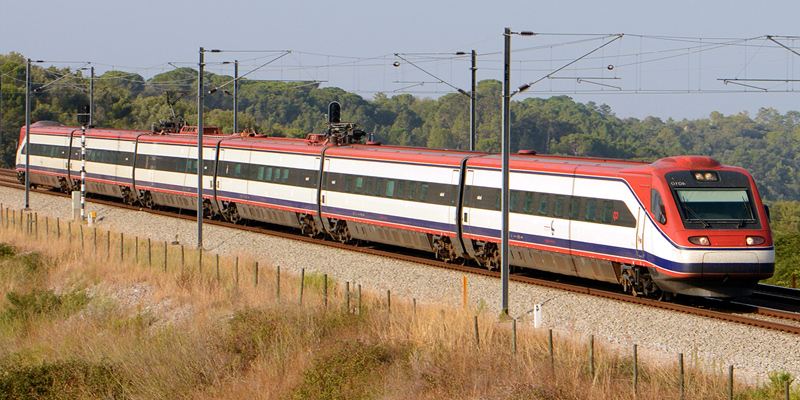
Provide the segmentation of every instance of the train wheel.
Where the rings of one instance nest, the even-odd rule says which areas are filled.
[[[134,197],[133,193],[129,187],[120,186],[123,202],[128,205],[132,205],[136,203],[137,199]]]
[[[230,223],[237,224],[241,222],[241,217],[238,211],[235,203],[231,202],[223,205],[223,209],[222,213],[225,219]]]
[[[59,177],[58,179],[59,183],[59,190],[64,193],[69,193],[70,189],[67,179],[63,177]],[[23,176],[24,178],[24,173]]]
[[[215,217],[216,216],[216,212],[215,212],[210,199],[204,199],[203,202],[203,218],[211,219]]]
[[[302,235],[310,237],[318,237],[320,233],[316,224],[313,218],[310,214],[302,214],[298,213],[297,216],[300,229]]]
[[[155,204],[153,200],[152,195],[150,191],[141,191],[139,200],[142,206],[149,209],[153,209],[155,206]]]
[[[458,263],[459,258],[450,238],[451,237],[437,235],[433,235],[431,238],[432,247],[435,254],[436,258],[442,261],[450,263]]]
[[[473,240],[472,244],[475,251],[475,259],[481,267],[485,268],[491,271],[499,270],[501,262],[500,257],[500,252],[497,243]]]
[[[329,223],[331,227],[329,230],[329,234],[333,240],[338,241],[342,243],[348,243],[352,242],[352,238],[349,231],[346,221],[342,220],[334,219],[329,219]]]

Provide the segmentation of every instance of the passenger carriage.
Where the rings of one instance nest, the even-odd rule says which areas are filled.
[[[751,175],[741,168],[724,166],[707,157],[686,156],[665,158],[652,163],[522,154],[512,156],[510,176],[510,265],[614,283],[635,294],[677,293],[702,296],[727,297],[746,294],[758,280],[773,275],[774,255],[766,211]],[[350,143],[333,144],[323,135],[310,135],[306,140],[235,135],[206,135],[203,154],[204,215],[234,222],[246,219],[296,228],[308,236],[325,236],[344,242],[369,241],[431,252],[444,261],[472,260],[489,269],[499,268],[500,212],[500,158],[495,154]],[[162,206],[196,210],[197,158],[196,135],[100,129],[90,129],[87,134],[87,191],[150,207]],[[79,129],[40,122],[31,126],[31,183],[75,191],[80,173]],[[26,148],[18,147],[17,170],[23,173]]]

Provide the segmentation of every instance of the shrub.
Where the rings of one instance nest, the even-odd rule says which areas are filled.
[[[102,363],[92,363],[82,360],[62,360],[64,361],[47,362],[35,365],[16,365],[5,367],[0,367],[0,399],[55,399],[78,398],[121,398],[123,394],[123,386],[114,368],[110,365]]]
[[[380,396],[380,380],[383,375],[380,370],[396,361],[402,352],[380,344],[367,344],[360,342],[337,342],[334,346],[314,361],[310,368],[304,372],[302,383],[295,389],[293,395],[293,399],[315,399],[324,400],[347,399],[366,399]]]
[[[55,315],[66,316],[82,308],[88,301],[88,296],[82,291],[76,291],[57,296],[52,290],[40,290],[36,289],[29,293],[20,294],[12,291],[5,294],[10,306],[0,314],[0,321],[24,321],[38,316]]]

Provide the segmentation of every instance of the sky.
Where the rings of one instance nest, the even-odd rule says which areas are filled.
[[[799,25],[800,2],[784,1],[747,2],[737,1],[552,1],[337,1],[200,1],[37,0],[17,1],[1,0],[0,53],[17,52],[61,66],[81,67],[64,61],[91,61],[100,73],[115,68],[150,77],[178,66],[196,66],[199,47],[232,50],[292,50],[289,54],[249,74],[248,79],[315,80],[372,98],[375,93],[410,93],[422,97],[436,97],[459,88],[469,90],[469,59],[451,53],[474,49],[479,53],[477,79],[502,79],[503,28],[537,33],[534,37],[512,36],[512,87],[542,79],[515,99],[566,94],[582,102],[606,103],[620,117],[701,118],[716,110],[728,114],[745,111],[754,114],[760,107],[773,107],[782,112],[798,109],[800,82],[800,56],[763,37],[768,35],[800,53]],[[283,54],[279,52],[231,52],[207,54],[208,70],[231,75],[231,67],[218,62],[239,59],[243,74]],[[577,59],[575,63],[552,75],[557,68]],[[756,81],[752,79],[775,79],[779,81]]]

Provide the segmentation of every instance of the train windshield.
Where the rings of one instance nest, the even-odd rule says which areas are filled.
[[[680,208],[684,218],[688,222],[697,222],[707,225],[711,222],[735,222],[743,224],[755,222],[755,219],[748,191],[744,189],[680,189],[676,190]]]

